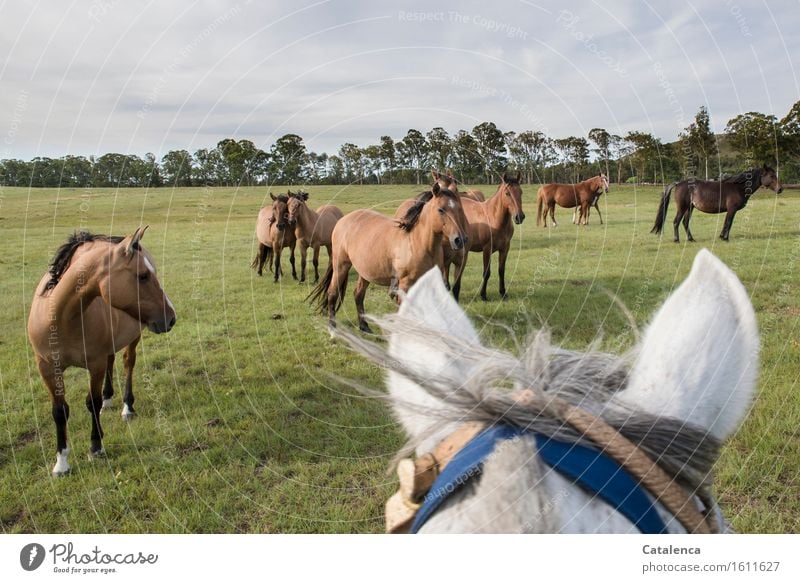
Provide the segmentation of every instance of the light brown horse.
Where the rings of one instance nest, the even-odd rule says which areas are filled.
[[[274,275],[274,282],[278,281],[282,274],[280,259],[283,248],[288,246],[290,250],[290,256],[289,260],[292,267],[292,277],[297,280],[295,261],[296,238],[294,229],[289,228],[288,217],[288,195],[280,195],[276,196],[270,193],[271,198],[273,202],[271,206],[264,207],[259,211],[256,228],[256,237],[259,243],[257,254],[251,264],[251,268],[256,269],[258,277],[262,275],[264,262],[269,261],[269,269],[273,272],[273,260],[275,264]]]
[[[727,213],[720,238],[727,241],[734,218],[737,212],[745,207],[751,195],[761,187],[771,188],[777,195],[783,191],[774,169],[765,165],[760,168],[754,168],[720,182],[713,181],[685,180],[672,183],[665,189],[651,233],[661,233],[665,222],[671,193],[673,189],[677,210],[673,223],[674,229],[674,241],[679,242],[679,226],[682,220],[689,242],[694,240],[689,228],[689,223],[694,208],[712,214]]]
[[[350,268],[354,267],[359,275],[354,295],[360,330],[367,332],[371,331],[365,319],[364,298],[369,283],[390,287],[390,294],[399,302],[403,297],[398,291],[407,292],[412,284],[434,266],[443,267],[442,242],[445,238],[454,249],[463,248],[467,235],[460,229],[458,213],[462,212],[459,197],[450,191],[434,183],[429,200],[421,200],[411,207],[402,220],[398,221],[371,210],[357,210],[343,217],[335,226],[332,237],[333,253],[331,263],[325,275],[309,296],[310,301],[317,303],[321,312],[327,312],[331,326],[335,326],[335,315],[343,300]]]
[[[483,278],[480,295],[482,300],[487,301],[487,286],[490,275],[491,255],[497,251],[499,256],[498,263],[499,291],[502,298],[507,299],[505,280],[505,267],[514,231],[513,223],[522,224],[525,218],[522,206],[522,190],[520,184],[520,174],[513,178],[504,173],[501,182],[493,196],[484,202],[480,202],[468,199],[462,199],[462,204],[468,224],[468,250],[472,252],[481,252],[483,256]],[[460,292],[461,280],[466,262],[466,253],[460,255],[453,252],[445,263],[445,272],[448,273],[450,264],[456,265],[456,276],[452,289],[456,299]]]
[[[579,214],[577,224],[587,225],[590,205],[596,207],[602,225],[602,218],[597,201],[600,195],[609,191],[609,183],[607,177],[602,173],[594,177],[575,184],[565,184],[555,183],[545,184],[540,187],[537,194],[538,203],[537,224],[547,227],[547,215],[549,211],[553,226],[557,226],[554,214],[556,204],[565,208],[579,208]],[[573,223],[575,223],[575,217],[573,212]]]
[[[449,240],[443,239],[442,241],[443,263],[442,267],[445,284],[448,289],[451,289],[449,273],[450,271],[450,265],[456,265],[456,270],[455,279],[459,283],[468,258],[468,251],[466,247],[468,243],[468,235],[464,242],[464,246],[459,249],[454,249]],[[402,220],[406,215],[410,209],[420,201],[424,202],[430,199],[433,193],[429,191],[421,194],[416,198],[405,200],[398,208],[394,214],[395,220]],[[461,211],[457,213],[457,219],[460,230],[464,233],[468,233],[469,225],[463,210],[463,202]],[[458,288],[453,287],[452,292],[457,302],[459,298],[460,284]],[[434,183],[439,184],[441,188],[442,181],[440,179]]]
[[[90,387],[86,402],[92,420],[91,455],[96,458],[104,455],[100,411],[110,405],[113,386],[111,377],[115,353],[125,347],[124,357],[126,384],[122,417],[129,420],[133,414],[132,372],[135,364],[136,348],[144,325],[157,334],[167,332],[176,324],[175,309],[159,283],[152,258],[140,244],[145,227],[124,238],[96,235],[86,232],[75,233],[58,250],[49,269],[38,284],[31,307],[28,323],[28,335],[35,354],[39,371],[50,393],[57,438],[57,461],[52,471],[53,475],[63,475],[71,471],[67,459],[67,423],[69,413],[64,384],[64,370],[73,366],[89,369]]]
[[[314,284],[319,282],[319,262],[320,246],[326,246],[330,263],[332,233],[337,221],[343,217],[343,213],[338,207],[331,205],[324,205],[313,211],[306,203],[308,199],[308,193],[297,193],[289,197],[287,205],[289,225],[294,227],[296,237],[300,244],[301,262],[301,270],[300,283],[305,282],[306,276],[307,251],[310,246],[313,250],[313,264],[315,273]]]
[[[485,197],[482,191],[474,189],[469,189],[466,191],[458,191],[458,183],[453,174],[452,170],[449,170],[445,173],[441,173],[435,170],[432,170],[432,175],[434,182],[438,182],[441,188],[447,189],[457,194],[462,198],[468,198],[480,202],[484,201]]]

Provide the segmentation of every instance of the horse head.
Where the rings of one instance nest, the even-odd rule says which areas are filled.
[[[305,204],[309,197],[308,193],[302,192],[290,193],[287,204],[287,213],[286,217],[289,225],[294,226],[297,222],[297,216],[300,211],[301,213],[301,207]]]
[[[288,226],[289,222],[288,210],[287,208],[289,197],[285,195],[280,195],[276,196],[271,193],[269,194],[273,202],[272,207],[272,222],[276,223],[277,228],[282,231]]]
[[[424,205],[430,208],[429,212],[435,222],[436,230],[442,232],[443,236],[448,240],[452,249],[457,250],[463,249],[468,243],[467,229],[468,223],[460,199],[457,194],[447,188],[441,188],[439,182],[435,182],[431,189],[432,198]]]
[[[772,190],[777,194],[781,193],[783,189],[779,181],[775,170],[765,164],[761,169],[760,186],[763,186]]]
[[[605,174],[601,173],[598,177],[600,180],[600,186],[598,190],[602,190],[605,194],[609,192],[609,183],[608,178]]]
[[[739,428],[752,402],[757,378],[759,343],[755,314],[747,293],[735,274],[705,249],[700,251],[687,278],[658,310],[637,347],[627,358],[595,352],[579,353],[551,346],[546,332],[535,335],[519,357],[484,346],[470,320],[445,289],[439,270],[431,270],[410,289],[397,315],[377,320],[388,336],[388,350],[341,333],[360,352],[387,367],[388,400],[420,458],[472,423],[513,427],[514,438],[497,444],[473,479],[458,488],[424,523],[423,531],[560,532],[631,532],[638,529],[623,510],[575,485],[572,478],[544,466],[548,462],[540,440],[567,442],[566,449],[581,447],[588,435],[553,414],[549,403],[567,401],[572,409],[590,413],[627,439],[683,491],[697,516],[701,508],[724,522],[710,494],[711,472],[722,444]],[[670,504],[661,497],[655,509],[669,532],[686,532],[665,506]],[[436,489],[425,497],[438,495]]]
[[[448,190],[454,194],[458,194],[458,181],[453,177],[452,171],[448,170],[447,173],[442,173],[432,169],[431,173],[434,183],[438,183],[440,188]]]
[[[150,330],[156,333],[168,332],[176,323],[176,314],[172,303],[163,289],[158,279],[151,255],[139,244],[147,227],[136,228],[134,233],[126,237],[113,247],[107,262],[107,271],[99,284],[100,296],[110,305],[125,312],[132,317],[147,325]]]
[[[515,224],[522,224],[525,219],[525,214],[522,209],[522,190],[520,184],[521,174],[519,171],[515,177],[509,176],[505,173],[502,175],[499,190],[502,190],[504,204],[513,218]]]

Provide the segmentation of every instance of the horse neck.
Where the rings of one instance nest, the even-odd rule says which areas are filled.
[[[432,204],[428,202],[425,206],[419,218],[417,223],[408,234],[409,240],[416,249],[420,249],[430,253],[442,244],[443,232],[434,230],[431,225],[432,209]]]
[[[319,215],[306,204],[302,204],[300,211],[297,216],[298,224],[303,232],[309,233],[311,232],[319,219]]]
[[[82,308],[87,307],[96,297],[100,296],[99,273],[102,269],[103,261],[102,255],[107,251],[105,243],[94,243],[91,249],[77,251],[66,271],[62,274],[56,286],[50,291],[51,311],[54,317],[61,321],[69,320],[82,315]]]
[[[512,211],[504,204],[502,190],[502,184],[497,190],[493,196],[486,201],[482,203],[487,210],[487,214],[492,220],[494,226],[499,226],[508,221],[512,213]]]

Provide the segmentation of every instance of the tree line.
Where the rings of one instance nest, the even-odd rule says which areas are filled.
[[[666,144],[648,132],[632,131],[620,136],[594,127],[586,136],[550,137],[540,131],[502,132],[493,122],[484,122],[467,131],[462,129],[451,135],[439,126],[425,133],[411,128],[399,141],[385,134],[375,143],[364,147],[345,142],[334,155],[309,151],[300,135],[282,135],[266,152],[249,140],[224,139],[210,149],[170,151],[159,160],[150,152],[143,157],[128,154],[110,153],[95,157],[69,155],[59,158],[38,157],[28,161],[12,159],[0,160],[0,183],[7,186],[68,187],[247,186],[278,184],[401,184],[426,182],[430,168],[450,169],[465,183],[492,183],[503,171],[520,171],[526,183],[555,182],[577,182],[603,170],[615,182],[663,183],[687,176],[713,180],[764,163],[779,167],[783,182],[800,181],[800,100],[783,118],[751,111],[729,120],[723,135],[713,134],[707,108],[701,107],[690,124],[680,132],[676,141]]]

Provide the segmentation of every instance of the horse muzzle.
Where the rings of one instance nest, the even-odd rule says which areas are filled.
[[[466,245],[468,238],[465,236],[456,235],[458,236],[451,237],[450,240],[451,248],[454,250],[459,250],[463,249]]]
[[[523,223],[525,219],[525,214],[522,212],[514,214],[514,220],[515,224],[519,224],[518,225]]]
[[[776,190],[776,194],[781,194],[783,192],[783,188],[781,187],[780,187]]]
[[[163,312],[163,317],[159,319],[148,322],[147,326],[150,331],[159,334],[169,332],[174,326],[176,322],[176,314],[171,303],[167,300],[168,303]]]

